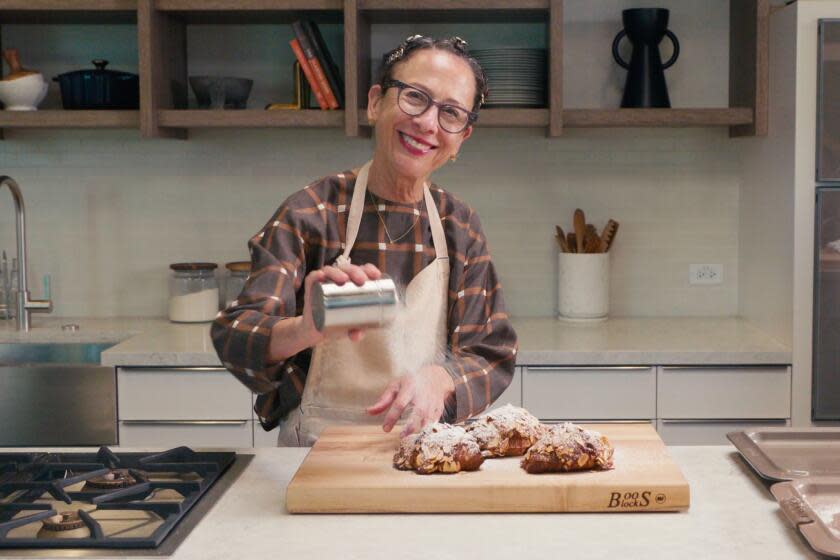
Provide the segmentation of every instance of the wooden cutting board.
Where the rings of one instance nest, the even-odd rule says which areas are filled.
[[[669,456],[663,442],[650,424],[591,424],[584,427],[599,431],[608,437],[615,447],[614,470],[573,473],[527,474],[519,465],[520,457],[486,459],[479,471],[444,475],[422,475],[393,468],[392,459],[399,437],[397,433],[386,434],[377,426],[335,426],[325,429],[288,485],[285,505],[290,513],[486,512],[609,512],[686,510],[689,505],[689,486],[679,468]]]

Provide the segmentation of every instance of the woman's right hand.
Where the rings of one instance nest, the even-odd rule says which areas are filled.
[[[374,280],[378,279],[383,275],[376,266],[369,264],[358,266],[353,264],[340,266],[327,266],[309,273],[304,280],[304,307],[302,315],[286,320],[277,322],[272,328],[265,363],[272,364],[282,362],[301,351],[314,346],[324,339],[324,334],[315,327],[312,311],[311,299],[312,287],[316,282],[331,282],[341,285],[349,281],[361,286],[369,279]],[[353,341],[360,341],[364,336],[365,329],[361,328],[347,329],[347,336]]]
[[[311,299],[312,285],[317,282],[321,283],[330,282],[340,285],[350,281],[361,287],[366,281],[379,279],[383,273],[373,264],[356,265],[350,264],[339,266],[327,266],[311,272],[306,276],[304,284],[305,291],[304,300],[304,306],[302,318],[302,328],[308,337],[315,341],[315,345],[324,338],[324,334],[315,327],[312,311]],[[365,328],[353,328],[347,330],[348,337],[354,341],[360,341],[364,336]]]

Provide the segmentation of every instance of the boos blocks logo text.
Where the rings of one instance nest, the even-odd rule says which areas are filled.
[[[651,507],[651,504],[662,505],[667,501],[666,495],[662,493],[653,494],[651,490],[644,490],[635,492],[612,492],[609,498],[608,509],[635,509]]]

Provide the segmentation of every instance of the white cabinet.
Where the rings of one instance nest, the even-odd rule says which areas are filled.
[[[781,427],[790,426],[790,421],[786,419],[742,420],[718,420],[706,419],[702,420],[666,419],[658,419],[656,429],[663,441],[668,445],[725,445],[729,444],[726,434],[734,431],[751,430],[769,427]]]
[[[656,418],[656,377],[654,368],[645,366],[611,367],[568,367],[564,366],[540,367],[527,366],[523,368],[522,395],[523,406],[542,420],[577,420],[581,421],[604,420],[650,420]]]
[[[254,443],[254,447],[277,447],[279,432],[279,428],[275,428],[270,431],[265,431],[260,424],[259,420],[255,420],[253,424]]]
[[[702,444],[725,444],[727,432],[761,427],[790,425],[791,371],[788,365],[750,365],[746,366],[638,366],[626,367],[524,366],[517,368],[522,374],[522,406],[544,421],[570,420],[579,422],[596,421],[646,420],[655,422],[657,430],[667,444],[685,445]]]
[[[791,398],[791,371],[789,366],[753,366],[659,367],[657,377],[657,401],[658,415],[657,430],[666,444],[693,445],[721,445],[727,443],[727,432],[770,427],[790,426]]]
[[[790,417],[791,378],[789,366],[770,366],[716,367],[658,367],[657,392],[658,417],[669,419],[785,419]]]
[[[127,420],[120,422],[120,445],[126,447],[175,447],[183,445],[195,448],[218,447],[253,447],[253,422],[249,420],[235,421],[166,421]]]
[[[224,368],[199,367],[195,368],[117,368],[120,446],[172,446],[185,445],[193,447],[253,447],[253,430],[252,397],[250,391]]]

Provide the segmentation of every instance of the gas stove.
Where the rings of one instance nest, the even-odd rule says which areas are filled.
[[[115,452],[104,446],[94,453],[0,453],[0,556],[20,553],[22,549],[29,549],[27,556],[38,556],[36,550],[54,556],[77,555],[82,551],[89,555],[170,555],[253,457],[232,452],[201,452],[181,447],[158,453]]]

